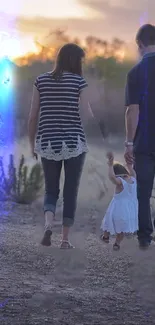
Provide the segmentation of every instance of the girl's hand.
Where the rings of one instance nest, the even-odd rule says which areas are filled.
[[[108,165],[111,166],[113,165],[114,157],[113,153],[112,152],[108,152],[107,155],[108,161]]]

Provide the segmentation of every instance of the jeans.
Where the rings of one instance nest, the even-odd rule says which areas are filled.
[[[136,153],[135,156],[135,168],[137,176],[137,193],[139,209],[138,215],[139,221],[139,225],[138,238],[139,242],[143,241],[147,242],[151,242],[153,229],[152,221],[151,217],[150,200],[152,193],[155,174],[155,153],[149,154],[140,154]]]
[[[56,206],[59,195],[60,190],[59,188],[60,178],[62,166],[64,163],[64,168],[65,178],[63,192],[63,226],[69,227],[73,225],[76,210],[78,190],[86,154],[84,153],[77,157],[68,159],[63,161],[59,161],[49,160],[42,158],[42,163],[44,172],[45,182],[45,188],[44,209],[44,213],[47,211],[52,211],[55,215]]]

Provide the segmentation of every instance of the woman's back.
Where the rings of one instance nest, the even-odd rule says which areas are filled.
[[[60,248],[67,249],[73,248],[69,241],[69,231],[74,222],[77,203],[77,198],[80,180],[84,164],[87,148],[85,136],[81,122],[79,111],[79,100],[81,101],[80,106],[88,105],[88,101],[85,102],[85,93],[81,90],[88,85],[82,77],[82,63],[85,56],[84,50],[74,43],[67,43],[59,51],[56,60],[54,70],[38,77],[35,82],[33,89],[33,93],[28,125],[31,150],[33,156],[37,154],[41,157],[45,181],[44,214],[45,212],[45,230],[43,238],[41,242],[43,246],[50,246],[52,233],[53,221],[55,214],[57,202],[60,190],[60,179],[62,167],[64,168],[63,205],[62,244]]]
[[[52,72],[48,72],[38,77],[35,83],[40,95],[40,115],[37,135],[36,140],[36,147],[35,151],[43,157],[48,159],[61,160],[75,157],[84,152],[87,152],[87,147],[79,111],[79,104],[80,94],[83,88],[87,87],[87,84],[83,77],[72,73],[64,72],[59,79],[54,79]]]

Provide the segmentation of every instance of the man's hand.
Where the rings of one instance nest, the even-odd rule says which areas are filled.
[[[127,146],[125,149],[124,157],[126,162],[126,164],[131,165],[133,165],[134,161],[133,148],[132,144],[131,146]]]

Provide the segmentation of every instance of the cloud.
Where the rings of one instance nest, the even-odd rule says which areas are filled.
[[[116,37],[129,41],[134,40],[137,29],[144,23],[148,22],[155,23],[154,13],[155,11],[155,0],[86,0],[78,0],[79,4],[85,9],[86,8],[97,14],[92,18],[88,18],[79,19],[81,18],[67,19],[57,19],[41,17],[28,18],[20,17],[16,20],[16,25],[19,30],[25,33],[33,35],[38,35],[42,36],[48,34],[49,30],[54,30],[59,28],[66,30],[67,34],[75,35],[82,38],[90,35],[97,36],[104,39],[110,39]]]
[[[148,22],[155,23],[154,13],[155,11],[155,1],[153,0],[96,0],[78,0],[81,5],[98,13],[99,15],[104,17],[103,22],[100,24],[103,29],[103,33],[109,31],[113,36],[115,32],[116,35],[125,38],[133,38],[136,31],[141,25]]]
[[[154,0],[137,0],[135,3],[135,0],[92,0],[78,0],[78,1],[81,5],[82,6],[86,6],[86,7],[97,11],[100,13],[104,11],[105,10],[112,11],[116,9],[125,9],[126,12],[126,10],[137,11],[152,10],[153,7],[155,10]]]
[[[67,34],[81,38],[91,35],[102,37],[103,35],[103,31],[102,27],[103,23],[103,19],[99,18],[98,20],[97,18],[91,19],[80,19],[76,18],[72,19],[52,19],[54,18],[49,19],[44,17],[35,17],[31,19],[30,19],[26,17],[19,17],[16,21],[16,28],[21,32],[33,35],[43,35],[48,34],[48,32],[53,30],[60,29],[65,30]],[[105,37],[110,37],[110,34],[107,30]]]

